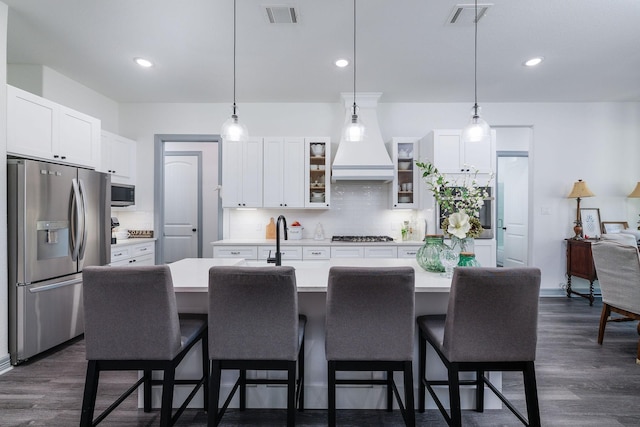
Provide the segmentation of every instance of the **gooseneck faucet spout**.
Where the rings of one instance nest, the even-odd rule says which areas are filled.
[[[284,240],[288,240],[287,226],[286,219],[284,215],[280,215],[277,220],[276,225],[276,252],[274,258],[268,256],[267,263],[275,263],[276,266],[281,266],[282,256],[280,249],[280,225],[282,220],[284,232]]]

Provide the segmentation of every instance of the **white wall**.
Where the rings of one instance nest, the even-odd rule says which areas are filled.
[[[109,98],[67,77],[48,67],[39,65],[11,64],[8,67],[7,83],[70,108],[100,119],[102,128],[118,134],[118,104]]]

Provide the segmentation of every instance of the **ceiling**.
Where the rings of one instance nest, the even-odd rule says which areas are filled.
[[[8,62],[14,64],[40,64],[48,67],[116,101],[121,102],[231,102],[233,95],[233,0],[0,0],[9,5]],[[640,101],[640,0],[493,0],[484,2],[492,5],[478,25],[478,102],[551,102]],[[353,91],[353,68],[338,69],[333,62],[340,57],[353,58],[353,6],[350,0],[237,0],[237,102],[340,102],[340,93]],[[357,3],[357,92],[383,92],[381,102],[473,102],[473,27],[472,23],[450,24],[446,23],[458,1],[452,0],[365,0]],[[269,24],[264,6],[293,5],[299,16],[298,24]],[[157,63],[152,69],[140,69],[132,60],[139,55]],[[521,63],[532,56],[545,56],[545,61],[536,68],[526,68]]]

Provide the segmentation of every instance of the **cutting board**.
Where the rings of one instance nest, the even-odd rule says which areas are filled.
[[[266,226],[266,239],[276,239],[276,225],[273,217],[271,217],[269,222]]]

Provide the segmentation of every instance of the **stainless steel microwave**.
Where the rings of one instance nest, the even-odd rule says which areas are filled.
[[[119,207],[130,206],[135,205],[135,185],[119,184],[111,183],[111,207]]]

